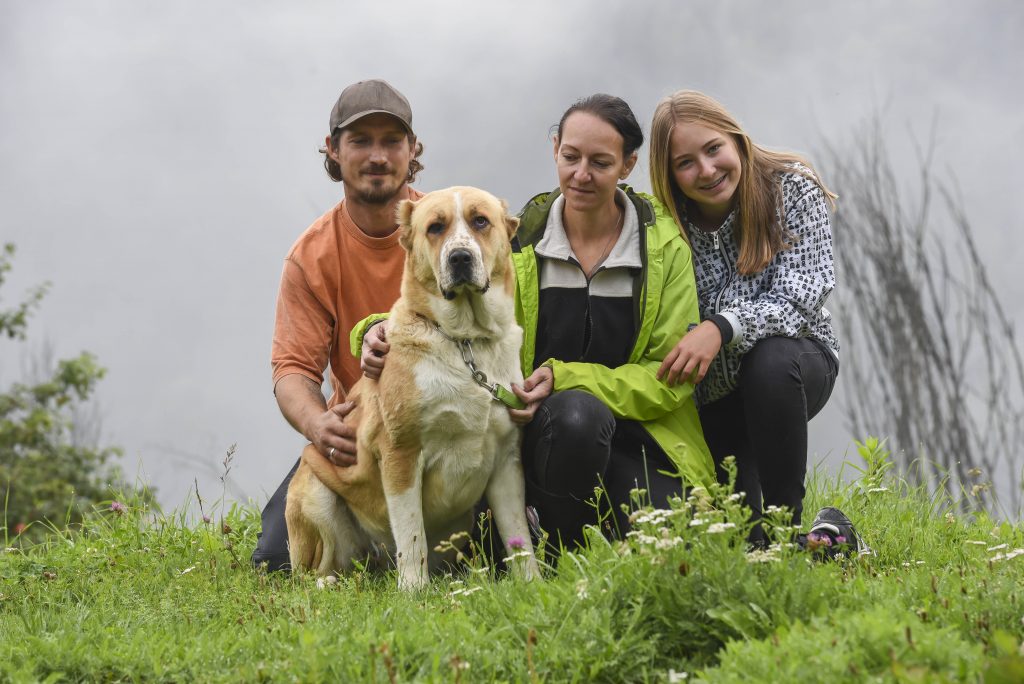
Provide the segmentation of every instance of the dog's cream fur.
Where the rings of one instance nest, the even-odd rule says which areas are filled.
[[[457,532],[471,529],[475,503],[485,494],[504,542],[517,537],[525,543],[521,549],[508,548],[514,569],[529,579],[539,575],[525,518],[524,483],[519,456],[519,431],[510,420],[506,408],[473,380],[456,344],[436,330],[435,322],[449,338],[471,340],[476,365],[494,383],[522,382],[519,360],[522,331],[514,319],[514,280],[509,243],[519,220],[508,215],[506,204],[478,188],[454,187],[401,203],[397,209],[401,243],[407,251],[400,298],[393,307],[388,324],[389,355],[379,381],[363,378],[348,393],[357,406],[345,421],[357,427],[357,464],[338,468],[310,444],[288,489],[286,512],[292,567],[327,574],[348,570],[356,560],[390,557],[396,562],[400,588],[413,589],[427,584],[429,571],[443,559],[434,546]]]

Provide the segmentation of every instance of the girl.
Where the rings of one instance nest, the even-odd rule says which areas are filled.
[[[722,459],[734,454],[737,468],[736,490],[744,492],[755,521],[761,517],[762,506],[787,506],[792,513],[794,526],[801,523],[807,455],[807,423],[828,401],[838,372],[838,344],[825,303],[835,284],[828,208],[835,197],[803,158],[795,154],[769,151],[753,143],[732,115],[719,102],[700,92],[683,90],[663,99],[656,108],[651,129],[650,174],[655,196],[670,209],[693,251],[702,323],[685,335],[665,358],[657,373],[670,386],[693,380],[705,437],[723,481]],[[847,519],[834,509],[825,509],[813,525],[812,532],[822,523],[838,528],[834,535],[857,539]],[[750,541],[764,543],[763,531],[755,525]]]

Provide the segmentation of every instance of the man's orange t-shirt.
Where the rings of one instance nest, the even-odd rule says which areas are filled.
[[[271,358],[274,386],[283,376],[298,373],[321,385],[324,371],[330,365],[330,379],[333,393],[328,405],[340,403],[361,375],[358,358],[351,355],[348,342],[349,334],[354,325],[370,314],[388,312],[399,295],[405,252],[399,243],[399,230],[384,238],[369,237],[359,229],[348,214],[347,203],[343,201],[310,226],[295,243],[286,258],[278,297]],[[422,198],[422,193],[408,187],[410,199]]]

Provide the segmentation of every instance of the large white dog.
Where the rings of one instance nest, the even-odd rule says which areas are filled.
[[[362,378],[348,395],[357,405],[345,421],[357,427],[357,464],[338,468],[310,444],[288,489],[286,512],[292,567],[327,574],[350,569],[354,561],[380,555],[382,549],[397,563],[399,588],[410,589],[426,585],[429,571],[442,560],[434,545],[472,526],[474,506],[485,494],[508,552],[514,556],[513,569],[528,578],[539,576],[525,517],[524,483],[519,454],[519,432],[497,397],[507,397],[509,383],[523,381],[518,360],[523,332],[514,319],[514,280],[509,241],[519,224],[502,201],[477,188],[453,187],[398,205],[400,240],[407,253],[400,297],[392,309],[388,325],[390,352],[379,381]]]

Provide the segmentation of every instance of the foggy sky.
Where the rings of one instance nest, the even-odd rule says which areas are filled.
[[[463,183],[486,188],[518,207],[534,194],[556,186],[548,129],[574,99],[603,90],[629,101],[646,130],[658,99],[680,87],[701,89],[723,100],[758,143],[814,155],[824,141],[848,142],[857,123],[881,111],[902,182],[913,188],[914,146],[935,124],[937,170],[959,181],[981,250],[1006,306],[1020,321],[1024,286],[1015,266],[1022,259],[1021,221],[1014,200],[1024,179],[1018,160],[1024,137],[1019,69],[1024,62],[1024,5],[1014,2],[709,3],[674,0],[628,3],[581,0],[566,2],[72,2],[0,2],[0,241],[18,244],[14,270],[0,292],[0,307],[10,307],[30,286],[49,280],[53,288],[29,328],[29,346],[0,343],[0,388],[17,379],[46,339],[60,359],[90,349],[109,370],[97,394],[105,442],[125,447],[124,470],[157,485],[162,504],[178,506],[197,477],[204,499],[219,492],[217,473],[226,448],[237,442],[231,494],[265,502],[305,442],[280,416],[271,392],[269,357],[275,298],[284,255],[302,230],[341,199],[341,187],[327,179],[316,151],[326,134],[329,111],[343,86],[363,78],[385,77],[410,99],[426,167],[415,186],[425,190]],[[841,385],[812,427],[811,459],[834,471],[853,442],[843,425]],[[630,183],[647,191],[646,145]]]

